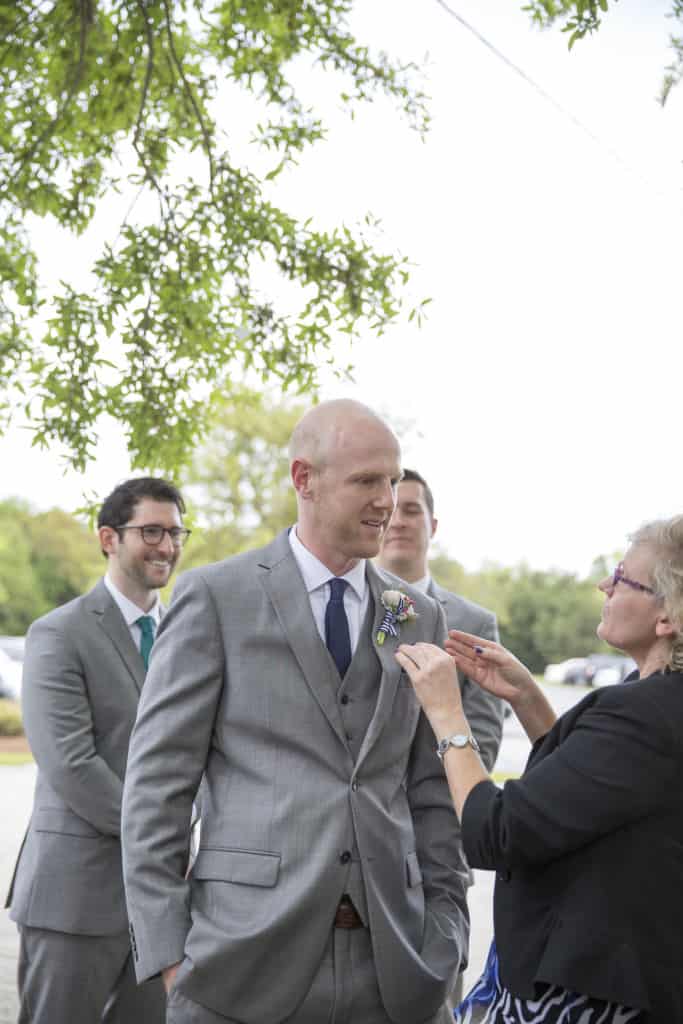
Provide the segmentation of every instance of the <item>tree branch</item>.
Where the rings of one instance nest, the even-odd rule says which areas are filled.
[[[154,65],[154,35],[147,14],[146,5],[144,0],[136,0],[138,8],[143,19],[147,38],[148,52],[146,68],[138,114],[136,120],[133,141],[133,146],[137,153],[137,145],[139,140],[143,116],[146,105],[148,92]]]
[[[145,177],[160,196],[162,195],[162,188],[145,157],[144,150],[139,144],[148,93],[154,66],[154,35],[151,24],[148,18],[145,0],[136,0],[136,4],[143,19],[147,39],[148,53],[145,75],[132,144],[144,171]]]
[[[213,190],[215,173],[211,138],[193,91],[187,80],[175,48],[171,18],[168,0],[163,0],[167,33],[170,51],[183,85],[183,89],[188,99],[199,124],[209,165],[210,187],[211,193]]]
[[[79,35],[79,53],[78,62],[73,74],[71,84],[67,86],[66,96],[59,106],[57,112],[52,120],[40,134],[29,149],[19,156],[18,167],[25,166],[47,139],[51,136],[77,91],[82,79],[85,62],[87,43],[88,31],[93,19],[93,12],[90,0],[78,0],[80,20]]]

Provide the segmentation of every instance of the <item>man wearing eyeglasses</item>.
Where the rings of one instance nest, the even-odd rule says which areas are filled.
[[[189,533],[181,524],[185,506],[179,490],[163,479],[147,477],[127,480],[115,488],[102,505],[98,518],[98,537],[108,570],[93,590],[35,621],[27,635],[22,694],[24,725],[38,768],[33,811],[7,902],[20,933],[19,982],[20,1024],[138,1024],[162,1024],[165,1017],[165,993],[159,979],[136,988],[132,966],[122,875],[120,837],[121,800],[129,740],[162,608],[158,591],[167,584]]]

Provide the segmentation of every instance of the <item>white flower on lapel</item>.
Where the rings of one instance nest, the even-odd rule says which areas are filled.
[[[403,622],[415,620],[418,616],[411,598],[403,592],[396,590],[384,590],[381,595],[382,604],[385,609],[385,613],[377,633],[376,642],[380,646],[384,643],[387,636],[398,637],[398,625]]]

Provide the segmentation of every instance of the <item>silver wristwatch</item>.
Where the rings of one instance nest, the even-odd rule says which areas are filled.
[[[480,747],[475,737],[471,734],[454,734],[439,741],[436,750],[438,756],[442,761],[449,747],[463,748],[469,745],[473,749],[478,753],[480,752]]]

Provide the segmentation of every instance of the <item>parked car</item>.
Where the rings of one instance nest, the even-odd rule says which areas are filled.
[[[632,658],[616,655],[607,655],[602,657],[610,660],[603,660],[595,667],[591,667],[592,675],[589,684],[596,687],[621,683],[637,667]]]
[[[597,653],[588,656],[585,672],[585,682],[586,686],[604,685],[621,682],[636,666],[632,659],[615,653]]]
[[[575,657],[556,664],[550,664],[545,668],[544,675],[544,681],[552,683],[568,683],[572,684],[583,681],[583,671],[588,659],[580,657]]]
[[[4,651],[13,660],[23,664],[25,645],[25,636],[0,636],[0,637],[0,650]]]
[[[22,662],[14,659],[9,656],[6,651],[0,648],[0,698],[19,701],[20,697],[21,689]]]

